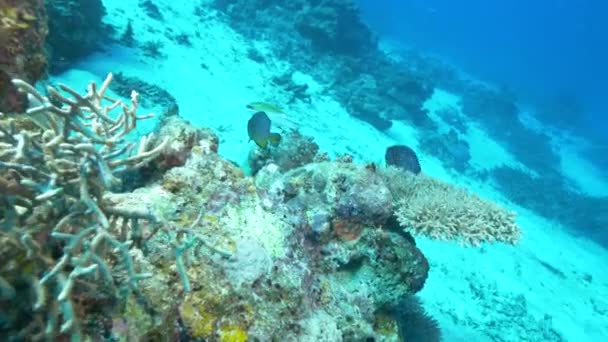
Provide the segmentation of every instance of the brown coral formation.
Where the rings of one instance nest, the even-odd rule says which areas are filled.
[[[46,13],[43,0],[0,0],[0,69],[14,78],[18,77],[30,82],[35,82],[43,76],[47,63],[44,48],[45,41],[48,31]]]

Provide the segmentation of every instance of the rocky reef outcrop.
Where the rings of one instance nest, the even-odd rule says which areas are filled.
[[[501,240],[515,243],[517,226],[509,226],[510,231],[495,229],[501,209],[491,206],[493,217],[462,215],[481,202],[474,198],[440,212],[446,218],[409,213],[442,207],[443,198],[462,198],[462,193],[445,184],[398,170],[384,170],[372,164],[360,165],[346,157],[330,161],[310,139],[293,133],[285,147],[260,158],[255,176],[248,176],[238,166],[217,154],[219,138],[209,129],[193,127],[176,114],[163,116],[154,134],[141,137],[139,144],[122,138],[136,127],[134,122],[149,116],[137,116],[138,94],[133,91],[129,105],[104,96],[113,78],[111,74],[101,85],[91,84],[85,96],[68,87],[50,88],[53,102],[23,81],[15,80],[11,83],[45,105],[26,115],[7,116],[0,119],[0,189],[4,195],[0,200],[0,256],[7,262],[0,265],[0,316],[4,323],[0,335],[55,339],[71,336],[82,338],[101,336],[111,339],[193,339],[222,341],[273,340],[397,340],[405,325],[398,323],[398,304],[424,288],[430,265],[410,233],[422,233],[430,221],[434,232],[443,236],[463,234],[473,242]],[[90,114],[86,125],[70,115],[76,106]],[[477,222],[468,231],[468,218]],[[442,219],[453,224],[443,230]]]
[[[52,73],[61,72],[80,59],[100,48],[102,42],[107,38],[107,31],[102,19],[105,14],[105,9],[101,0],[50,0],[45,2],[49,25],[48,45],[50,58],[49,69]]]
[[[11,82],[11,78],[20,78],[28,82],[35,82],[42,78],[46,72],[47,60],[45,50],[45,43],[48,32],[47,21],[47,14],[42,0],[1,0],[0,6],[0,112],[19,112],[24,110],[26,103],[23,95],[19,94]]]

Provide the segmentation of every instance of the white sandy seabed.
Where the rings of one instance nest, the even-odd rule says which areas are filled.
[[[608,251],[586,239],[572,236],[557,223],[548,221],[529,211],[510,203],[491,186],[444,169],[439,161],[430,156],[419,154],[425,172],[440,179],[465,186],[485,198],[496,200],[518,212],[518,219],[523,231],[523,238],[519,246],[491,245],[480,248],[464,248],[453,243],[417,238],[418,245],[429,260],[431,269],[426,285],[419,295],[429,313],[438,320],[446,341],[519,341],[528,324],[538,326],[540,321],[549,324],[568,341],[608,341]],[[153,21],[140,11],[136,0],[106,1],[107,20],[118,27],[126,27],[127,20],[131,18],[137,42],[161,41],[164,58],[156,60],[146,57],[137,49],[111,46],[53,80],[83,89],[90,80],[101,81],[108,72],[122,72],[128,76],[135,76],[162,87],[178,100],[181,115],[195,125],[213,128],[221,138],[220,154],[244,166],[251,144],[245,131],[250,112],[244,106],[253,101],[280,102],[288,97],[279,89],[275,89],[269,79],[291,67],[286,61],[270,59],[262,65],[247,58],[247,49],[252,46],[271,59],[273,47],[264,42],[247,41],[211,14],[204,22],[193,16],[191,2],[171,2],[172,13],[163,13],[170,19],[170,24]],[[323,90],[327,88],[307,75],[295,72],[294,81],[309,84],[310,103],[296,102],[286,109],[291,119],[298,123],[303,134],[313,136],[322,149],[332,155],[351,153],[357,161],[382,163],[385,147],[395,144],[406,144],[416,149],[419,134],[414,127],[398,122],[386,133],[379,132],[369,125],[350,116],[340,104]],[[518,160],[472,123],[466,140],[470,143],[473,167],[487,169],[503,164],[522,167]],[[597,195],[608,195],[608,185],[588,163],[577,156],[576,144],[560,149],[564,175],[572,179],[582,190]],[[441,108],[458,106],[458,97],[437,89],[425,105],[432,113]],[[169,40],[163,34],[169,27],[175,32],[190,33],[192,46],[180,46]],[[559,268],[561,273],[552,272],[540,262]],[[151,129],[153,122],[139,128],[142,134]],[[442,129],[448,129],[438,116],[432,115]],[[192,34],[195,29],[201,34],[199,39]],[[162,8],[165,1],[154,1]]]

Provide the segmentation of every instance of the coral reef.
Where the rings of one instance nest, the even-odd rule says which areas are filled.
[[[377,42],[370,29],[364,24],[359,16],[359,11],[355,2],[350,0],[344,1],[335,0],[321,1],[295,0],[289,3],[275,0],[248,1],[238,0],[220,0],[213,3],[214,7],[227,15],[233,25],[247,34],[258,34],[263,33],[246,23],[251,20],[261,23],[265,22],[274,31],[278,25],[285,25],[285,23],[274,18],[283,13],[292,13],[289,17],[296,19],[289,23],[293,30],[299,34],[303,39],[302,43],[313,49],[314,54],[327,52],[349,56],[358,56],[375,50]],[[255,13],[253,19],[251,13]]]
[[[46,70],[47,62],[44,46],[48,32],[47,17],[43,0],[1,0],[0,5],[0,72],[8,74],[8,81],[12,78],[21,78],[28,82],[35,82],[42,78]],[[0,84],[0,92],[4,93],[11,83],[6,81],[3,75]],[[4,106],[0,111],[8,112],[21,110],[20,106],[15,107]]]
[[[142,107],[149,108],[154,105],[158,106],[162,106],[164,111],[173,111],[177,113],[179,111],[177,101],[174,96],[160,86],[147,82],[137,77],[128,76],[120,72],[114,74],[113,90],[119,95],[123,97],[128,97],[132,89],[137,89],[142,98],[140,104]]]
[[[253,148],[249,153],[248,162],[252,174],[256,174],[260,169],[269,164],[273,164],[277,166],[281,172],[285,172],[307,164],[312,163],[323,157],[319,153],[319,147],[311,137],[305,136],[296,131],[291,131],[283,136],[281,142],[277,147],[270,149]]]
[[[48,18],[49,33],[47,42],[49,49],[50,59],[49,68],[51,73],[58,73],[63,71],[79,59],[84,57],[98,49],[103,41],[107,38],[108,32],[102,21],[105,11],[102,0],[53,0],[45,1]]]
[[[479,245],[484,242],[490,242],[499,241],[514,244],[518,242],[520,237],[520,230],[515,221],[515,213],[509,211],[492,202],[485,201],[467,191],[429,177],[423,174],[417,175],[402,171],[388,170],[386,176],[399,184],[393,188],[393,193],[398,199],[398,208],[396,212],[396,216],[401,226],[411,232],[442,240],[456,240],[465,245]]]
[[[121,177],[122,181],[120,191],[131,191],[162,178],[166,171],[177,166],[183,166],[190,155],[195,145],[198,153],[202,152],[207,153],[211,152],[216,153],[217,151],[219,140],[215,134],[207,129],[197,129],[193,127],[186,121],[173,112],[165,112],[160,117],[154,130],[156,133],[152,139],[150,144],[155,144],[166,140],[170,141],[158,156],[155,163],[150,163],[139,168],[122,172]]]
[[[295,21],[295,28],[302,36],[309,40],[314,47],[324,53],[331,52],[348,55],[359,56],[375,49],[376,47],[376,42],[370,30],[360,19],[357,6],[354,1],[325,1],[317,3],[313,2],[308,2],[299,13]]]
[[[452,128],[448,133],[440,134],[430,134],[423,137],[420,144],[423,151],[438,158],[443,164],[460,172],[465,172],[469,170],[470,150],[469,144],[464,140],[460,139],[459,134]]]
[[[0,269],[1,335],[28,338],[98,337],[161,340],[196,339],[227,341],[266,340],[317,340],[330,337],[334,340],[397,340],[404,329],[395,313],[399,302],[423,288],[430,266],[410,235],[393,227],[395,202],[407,193],[414,204],[412,193],[430,190],[425,182],[404,182],[402,173],[392,179],[372,165],[356,165],[348,156],[329,162],[311,139],[292,132],[285,146],[264,159],[255,177],[247,177],[237,166],[217,155],[219,139],[208,129],[194,128],[172,112],[162,117],[154,136],[143,136],[139,148],[126,137],[138,120],[149,116],[137,117],[138,93],[132,92],[131,106],[105,96],[111,77],[98,87],[93,83],[84,97],[68,87],[48,88],[49,99],[21,80],[12,82],[33,99],[27,112],[18,116],[2,115],[0,135],[0,189],[4,195],[0,208],[0,256],[7,261]],[[442,203],[443,193],[434,192],[434,203]],[[118,180],[126,180],[133,184],[120,188]],[[118,118],[110,114],[121,108]]]
[[[520,118],[520,110],[516,102],[515,95],[504,89],[497,90],[484,85],[472,84],[465,88],[462,94],[462,111],[464,115],[480,123],[489,134],[504,145],[507,149],[527,166],[538,172],[549,173],[559,169],[559,155],[553,150],[550,137],[545,133],[535,131],[524,125]]]
[[[345,91],[340,93],[342,100],[346,105],[350,114],[360,119],[369,123],[377,129],[383,131],[388,129],[392,126],[392,122],[387,118],[399,116],[395,112],[400,112],[399,107],[389,106],[383,104],[382,98],[379,94],[377,83],[375,77],[365,74],[349,83],[347,88],[351,91]]]
[[[593,197],[575,191],[571,185],[564,181],[561,175],[555,172],[549,172],[539,176],[534,176],[524,171],[507,167],[500,167],[490,171],[489,175],[498,187],[511,201],[535,211],[547,218],[558,221],[568,226],[572,232],[592,238],[602,245],[608,245],[608,237],[605,232],[608,220],[608,197]]]
[[[135,126],[137,120],[147,118],[137,116],[137,93],[133,91],[130,107],[118,100],[107,99],[105,93],[111,81],[111,74],[99,88],[93,82],[84,97],[65,85],[60,85],[61,91],[50,86],[47,90],[53,100],[45,98],[26,82],[16,79],[13,84],[32,98],[32,103],[26,114],[27,118],[0,115],[0,190],[3,195],[0,210],[0,221],[2,245],[0,253],[6,261],[0,269],[0,279],[8,295],[4,296],[1,315],[7,327],[2,333],[29,338],[33,336],[51,338],[65,334],[78,338],[82,324],[77,310],[100,301],[110,301],[118,295],[119,287],[138,292],[138,280],[147,276],[134,269],[130,246],[141,244],[140,225],[143,221],[155,222],[154,218],[145,213],[118,209],[103,201],[104,191],[112,188],[118,180],[115,175],[123,170],[137,167],[150,161],[165,147],[166,141],[151,149],[146,136],[142,139],[135,154],[127,155],[137,145],[123,141],[125,137]],[[113,118],[111,112],[118,107],[122,114]],[[97,286],[91,283],[93,275],[101,281]],[[118,273],[123,280],[115,280]]]
[[[163,21],[164,19],[162,14],[160,10],[156,4],[153,1],[149,0],[140,0],[138,5],[147,15],[147,16],[151,18],[159,21]]]

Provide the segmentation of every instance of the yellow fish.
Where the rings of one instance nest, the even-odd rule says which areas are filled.
[[[270,103],[262,102],[252,102],[247,105],[247,108],[255,111],[258,112],[260,111],[268,113],[283,113],[283,109],[278,106]]]

